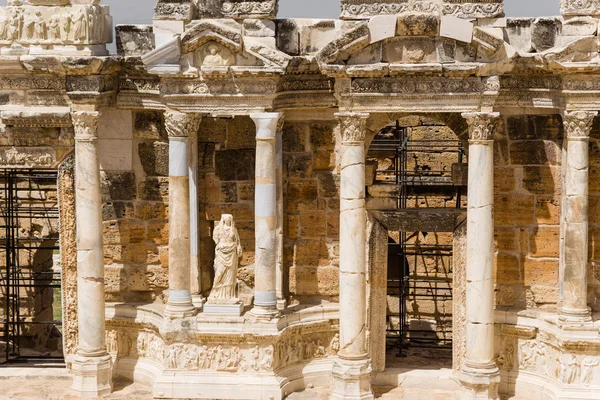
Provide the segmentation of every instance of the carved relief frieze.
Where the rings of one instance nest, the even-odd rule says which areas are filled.
[[[411,77],[409,78],[356,78],[352,80],[351,87],[351,92],[356,94],[367,93],[401,93],[405,94],[432,93],[437,93],[441,94],[450,93],[480,93],[485,88],[480,78],[423,78]]]
[[[34,167],[50,167],[54,165],[56,161],[56,151],[51,147],[2,147],[0,150],[0,167],[4,168],[9,167],[21,167],[25,168]]]
[[[165,2],[159,1],[156,5],[154,11],[154,19],[163,20],[190,20],[194,19],[196,9],[194,5],[188,2]]]
[[[233,0],[226,0],[222,2],[221,11],[225,17],[237,19],[248,18],[268,18],[277,16],[278,4],[278,0],[247,1]]]
[[[447,15],[453,15],[462,18],[488,18],[499,17],[503,15],[503,2],[500,0],[474,0],[470,1],[460,0],[342,0],[341,3],[342,10],[341,19],[367,19],[375,15],[390,14],[397,14],[405,12],[440,13]]]
[[[600,0],[560,0],[560,6],[561,14],[566,15],[589,15],[600,14]]]
[[[22,44],[101,44],[110,42],[111,33],[109,28],[112,22],[107,7],[98,5],[75,5],[67,7],[38,7],[34,6],[0,7],[0,44],[7,44],[15,42]]]
[[[275,93],[277,88],[277,80],[269,78],[257,78],[253,79],[242,78],[238,79],[212,79],[200,81],[194,80],[169,80],[163,83],[161,92],[165,95],[190,95],[190,94],[202,96],[229,95],[270,95]]]

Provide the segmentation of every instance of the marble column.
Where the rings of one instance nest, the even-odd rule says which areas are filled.
[[[599,113],[586,111],[565,112],[563,117],[566,139],[566,162],[564,182],[564,205],[561,210],[565,213],[561,218],[561,230],[564,236],[563,242],[560,248],[562,253],[560,259],[563,264],[560,285],[562,302],[559,319],[562,325],[582,325],[587,322],[591,322],[591,313],[587,303],[588,247],[588,194],[589,172],[589,136],[593,120]]]
[[[463,386],[462,400],[487,399],[498,399],[499,371],[495,363],[494,340],[494,222],[493,218],[494,188],[494,145],[493,136],[496,123],[499,117],[499,113],[468,113],[463,115],[469,124],[468,197],[467,225],[466,308],[466,356],[461,368],[460,379]]]
[[[190,210],[190,289],[193,303],[197,310],[201,310],[204,304],[205,300],[202,295],[202,290],[199,255],[199,209],[198,186],[198,131],[194,130],[189,133],[189,188]]]
[[[258,113],[250,115],[256,125],[256,159],[255,182],[255,291],[254,306],[252,310],[252,315],[257,318],[264,319],[271,319],[279,315],[277,308],[277,281],[276,277],[277,261],[277,243],[276,232],[277,228],[276,157],[276,134],[278,122],[283,114],[280,113]]]
[[[366,226],[367,222],[365,204],[365,142],[366,124],[369,114],[344,112],[336,114],[340,121],[340,131],[342,139],[340,203],[340,270],[339,274],[340,306],[340,349],[333,367],[333,385],[332,399],[374,399],[370,383],[371,363],[367,350],[366,337],[367,318],[366,305]]]
[[[278,122],[276,136],[276,213],[277,217],[276,234],[276,246],[277,250],[276,269],[276,281],[277,309],[282,310],[286,309],[287,304],[285,296],[283,263],[283,253],[284,237],[283,233],[284,227],[283,223],[284,219],[283,183],[283,135],[284,117],[281,117]]]
[[[169,318],[179,318],[191,316],[195,313],[195,308],[192,302],[191,294],[190,263],[190,213],[189,160],[189,136],[198,130],[201,118],[197,115],[168,110],[165,114],[165,125],[169,140],[169,275],[169,296],[164,315]]]
[[[77,244],[78,346],[72,363],[73,381],[73,389],[85,397],[97,397],[110,393],[112,389],[111,369],[112,359],[106,350],[105,337],[105,296],[102,209],[100,171],[98,152],[98,126],[100,112],[74,111],[72,117],[75,133],[76,183],[76,240]]]

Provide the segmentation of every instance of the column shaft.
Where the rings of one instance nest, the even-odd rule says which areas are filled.
[[[190,203],[189,160],[188,136],[193,132],[197,131],[200,120],[197,116],[167,110],[165,114],[165,123],[169,139],[169,298],[164,314],[169,317],[184,317],[193,315],[195,308],[192,303],[190,288],[191,288],[190,271]]]
[[[286,308],[286,304],[284,284],[283,255],[283,245],[284,237],[283,233],[284,227],[283,223],[284,219],[283,184],[283,130],[284,118],[282,117],[279,121],[276,134],[276,213],[277,217],[276,238],[277,248],[276,275],[277,309],[282,310]]]
[[[468,168],[467,250],[466,293],[466,354],[460,377],[464,389],[462,399],[498,399],[499,372],[495,363],[494,348],[494,225],[493,217],[494,193],[494,148],[493,135],[498,113],[470,113],[463,114],[469,125],[470,134]]]
[[[333,368],[333,377],[334,383],[332,399],[373,399],[370,384],[371,362],[367,351],[366,336],[367,325],[366,316],[366,234],[365,185],[365,136],[368,114],[356,113],[337,113],[340,122],[342,141],[340,201],[340,269],[339,275],[340,305],[340,349]]]
[[[568,112],[564,114],[565,133],[567,137],[567,143],[565,175],[565,189],[564,204],[562,208],[564,214],[561,219],[564,242],[561,248],[561,259],[564,263],[562,278],[560,283],[562,302],[560,313],[561,322],[574,323],[583,323],[591,320],[590,310],[587,304],[588,235],[588,194],[589,172],[589,135],[593,120],[598,112]]]
[[[77,230],[76,234],[77,250],[78,334],[78,348],[72,365],[73,375],[73,389],[85,396],[95,397],[110,393],[112,388],[111,373],[111,358],[106,351],[105,336],[105,293],[101,185],[97,138],[98,123],[100,116],[100,112],[73,112],[72,116],[75,132],[76,182],[76,220]]]
[[[262,113],[250,115],[257,127],[256,142],[255,198],[255,290],[254,307],[252,311],[254,316],[269,319],[278,315],[277,306],[277,287],[276,283],[277,255],[277,247],[276,230],[277,226],[276,157],[276,130],[278,121],[281,117],[281,113]]]
[[[202,289],[199,259],[199,210],[198,187],[198,131],[190,132],[189,143],[189,188],[190,210],[190,289],[193,303],[196,308],[201,309],[203,305],[204,301],[201,293]]]

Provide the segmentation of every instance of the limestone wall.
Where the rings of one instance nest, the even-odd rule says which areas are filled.
[[[495,142],[495,228],[496,250],[496,304],[499,309],[530,309],[537,308],[555,312],[559,296],[558,280],[559,272],[559,224],[561,181],[560,173],[563,127],[560,115],[546,116],[517,116],[504,118],[505,127],[504,134]]]

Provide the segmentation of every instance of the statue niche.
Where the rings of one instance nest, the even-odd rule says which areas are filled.
[[[202,66],[211,67],[220,67],[229,66],[235,64],[235,57],[230,50],[219,44],[217,42],[211,41],[202,47],[199,52],[200,58],[201,58],[200,63]]]
[[[214,269],[215,275],[211,292],[204,310],[206,313],[223,314],[235,314],[240,315],[243,308],[243,304],[237,296],[237,279],[239,260],[242,255],[242,247],[238,232],[232,215],[228,214],[223,214],[220,221],[213,231],[213,240],[216,246],[215,251]]]

